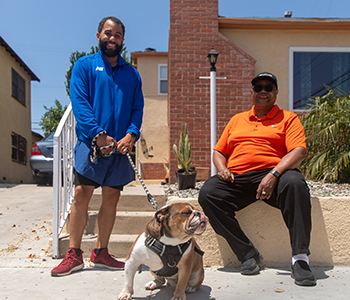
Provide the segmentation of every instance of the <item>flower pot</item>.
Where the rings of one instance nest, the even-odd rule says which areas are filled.
[[[176,171],[175,171],[177,183],[178,183],[178,189],[181,190],[192,188],[195,188],[197,171],[196,171],[194,167],[193,167],[189,169],[189,172],[191,173],[187,174],[185,173],[185,169],[179,169]]]

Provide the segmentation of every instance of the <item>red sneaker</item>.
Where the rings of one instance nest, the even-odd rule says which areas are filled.
[[[107,268],[113,270],[123,270],[125,265],[125,263],[117,260],[112,257],[108,252],[107,248],[102,249],[100,253],[97,257],[93,248],[92,253],[90,259],[90,260],[94,265],[96,267],[100,267]]]
[[[74,250],[70,248],[70,250],[69,248],[65,257],[58,266],[51,270],[51,276],[63,276],[68,275],[73,272],[76,271],[83,269],[84,265],[82,253],[84,252],[82,250],[79,258],[76,254]]]

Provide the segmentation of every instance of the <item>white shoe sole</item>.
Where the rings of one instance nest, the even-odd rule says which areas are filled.
[[[57,273],[54,275],[51,274],[51,276],[57,277],[61,276],[65,276],[71,274],[73,272],[78,271],[84,268],[84,263],[81,263],[83,264],[77,266],[73,268],[69,271],[65,273]]]

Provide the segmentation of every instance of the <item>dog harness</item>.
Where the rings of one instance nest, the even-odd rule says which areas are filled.
[[[192,238],[188,241],[182,244],[176,246],[166,245],[158,240],[150,234],[148,230],[146,230],[146,235],[145,246],[151,250],[159,256],[163,263],[163,267],[156,271],[151,271],[158,276],[163,277],[170,277],[177,274],[178,270],[177,266],[182,257],[184,252],[185,252],[192,242]],[[195,251],[202,256],[204,255],[204,252],[199,249],[195,246]]]

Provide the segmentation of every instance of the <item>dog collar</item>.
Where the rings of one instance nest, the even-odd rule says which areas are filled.
[[[167,245],[161,242],[151,235],[147,229],[146,234],[145,246],[151,250],[159,256],[163,264],[163,268],[156,271],[151,271],[158,276],[163,277],[170,277],[174,275],[179,271],[177,266],[182,257],[184,252],[185,252],[192,242],[192,238],[188,241],[182,244],[175,246]]]

